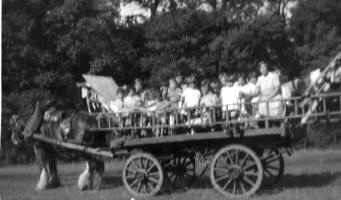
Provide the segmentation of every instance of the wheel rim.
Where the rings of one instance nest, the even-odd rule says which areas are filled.
[[[248,196],[256,192],[260,186],[263,178],[263,170],[261,162],[257,155],[250,148],[240,145],[230,145],[223,148],[216,153],[212,161],[210,175],[211,182],[215,189],[219,191],[222,194],[227,197],[243,197]]]
[[[150,196],[154,195],[159,192],[162,186],[163,182],[163,172],[160,164],[157,159],[153,156],[147,153],[136,153],[128,158],[123,170],[123,181],[125,186],[129,192],[136,196],[143,197]]]
[[[282,155],[278,149],[266,149],[264,151],[261,159],[264,171],[264,175],[267,180],[277,183],[281,178],[284,172],[284,160]]]
[[[165,168],[167,171],[167,175],[170,183],[173,187],[178,188],[185,188],[190,186],[193,184],[195,177],[195,160],[193,156],[190,156],[187,155],[183,156],[175,156],[172,158],[170,160],[165,166]]]

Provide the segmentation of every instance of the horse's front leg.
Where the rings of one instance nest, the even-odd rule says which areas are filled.
[[[40,145],[42,144],[35,144],[34,146],[34,150],[37,161],[39,166],[40,172],[40,178],[36,186],[36,190],[39,191],[44,190],[48,188],[49,179],[48,170],[48,163],[47,159],[46,154],[44,151],[44,148]]]

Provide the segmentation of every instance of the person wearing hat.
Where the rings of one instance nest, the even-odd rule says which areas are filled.
[[[236,85],[234,85],[236,78],[235,74],[229,74],[231,75],[226,75],[223,81],[224,85],[221,90],[221,94],[220,96],[222,105],[223,117],[224,119],[226,116],[226,110],[230,116],[230,117],[235,118],[238,116],[240,109],[239,100],[240,102],[239,94],[240,96],[240,89],[241,88]]]

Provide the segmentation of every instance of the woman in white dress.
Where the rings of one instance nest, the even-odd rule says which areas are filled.
[[[278,117],[282,115],[283,113],[283,106],[281,101],[282,97],[281,92],[281,87],[278,75],[275,73],[269,71],[267,62],[261,61],[259,65],[261,76],[259,76],[256,84],[256,88],[253,94],[249,95],[242,92],[241,91],[241,96],[251,97],[252,98],[258,96],[259,98],[258,113],[259,111],[260,116]]]

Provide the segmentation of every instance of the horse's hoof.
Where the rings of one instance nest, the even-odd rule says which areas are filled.
[[[52,178],[50,181],[49,185],[52,189],[53,188],[57,187],[61,185],[60,179],[57,177],[56,178]]]
[[[36,187],[36,191],[42,191],[47,189],[47,185],[38,184]]]

